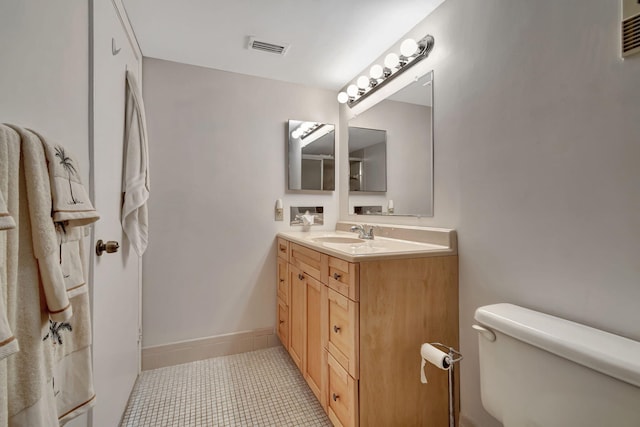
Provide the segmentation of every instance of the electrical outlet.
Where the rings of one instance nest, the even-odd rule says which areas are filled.
[[[275,212],[275,221],[283,221],[283,209],[276,209]]]

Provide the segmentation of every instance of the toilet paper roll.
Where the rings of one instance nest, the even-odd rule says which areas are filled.
[[[448,370],[451,364],[451,359],[448,354],[443,352],[432,345],[427,343],[423,343],[421,347],[420,353],[422,358],[421,367],[421,383],[427,383],[426,374],[425,376],[424,369],[427,361],[430,363],[443,370]]]

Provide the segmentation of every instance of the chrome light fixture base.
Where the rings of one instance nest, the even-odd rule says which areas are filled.
[[[346,104],[352,108],[380,88],[384,86],[408,69],[419,62],[428,57],[434,46],[435,41],[433,36],[427,35],[417,42],[418,47],[415,53],[410,56],[406,56],[402,55],[398,57],[398,65],[392,69],[385,66],[384,71],[381,77],[376,79],[371,77],[369,87],[366,89],[358,88],[358,92],[349,94],[345,93],[346,97],[342,96],[343,92],[338,95],[339,103],[346,98]]]

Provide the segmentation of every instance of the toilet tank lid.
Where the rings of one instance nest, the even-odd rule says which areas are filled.
[[[638,387],[640,387],[640,342],[560,318],[511,304],[501,303],[478,308],[475,313],[475,319],[484,326],[495,330],[564,358]]]

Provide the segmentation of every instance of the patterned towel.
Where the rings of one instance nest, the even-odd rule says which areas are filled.
[[[98,220],[99,215],[93,206],[80,178],[79,163],[73,154],[62,146],[39,134],[32,132],[38,135],[43,144],[49,172],[53,210],[53,222],[67,222],[71,226],[78,226],[90,224]]]

